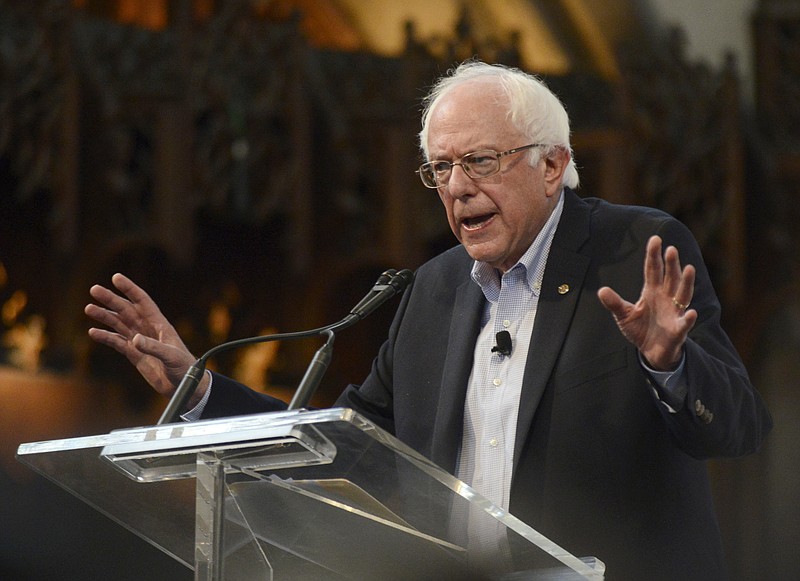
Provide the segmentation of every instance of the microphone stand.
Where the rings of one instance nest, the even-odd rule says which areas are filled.
[[[292,410],[303,408],[307,405],[310,399],[315,392],[332,358],[333,343],[335,338],[334,332],[329,329],[323,332],[328,337],[324,345],[319,348],[315,354],[304,375],[287,409]]]

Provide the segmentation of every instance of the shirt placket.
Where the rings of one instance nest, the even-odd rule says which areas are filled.
[[[486,484],[492,493],[490,497],[503,506],[508,506],[508,500],[503,492],[509,476],[506,472],[510,464],[507,460],[509,449],[508,443],[509,433],[506,385],[509,377],[510,357],[494,351],[490,357],[486,375],[485,398],[482,406],[484,418],[483,425],[487,428],[482,443],[484,464],[482,472],[485,476],[493,475]],[[512,347],[520,324],[521,305],[526,295],[524,276],[526,269],[518,267],[506,274],[503,278],[495,316],[493,334],[506,330],[512,336]]]

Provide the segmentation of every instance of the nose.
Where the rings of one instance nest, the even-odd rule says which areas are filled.
[[[446,190],[449,195],[455,199],[459,199],[468,196],[473,195],[478,191],[474,180],[467,175],[460,163],[455,163],[452,168],[449,181]]]

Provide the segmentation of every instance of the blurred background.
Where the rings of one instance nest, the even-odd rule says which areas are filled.
[[[774,416],[776,427],[760,453],[742,460],[712,462],[709,467],[733,579],[799,579],[800,563],[792,549],[800,545],[800,392],[795,388],[800,367],[800,293],[798,271],[800,171],[800,1],[792,0],[109,0],[0,0],[0,574],[8,580],[192,579],[188,570],[14,460],[19,443],[105,433],[113,429],[153,424],[167,403],[145,384],[121,355],[89,342],[84,311],[89,287],[123,271],[146,288],[197,355],[220,342],[249,335],[312,328],[341,319],[386,268],[414,268],[454,242],[436,194],[423,188],[416,175],[420,100],[435,77],[467,57],[516,66],[540,75],[565,103],[573,123],[573,141],[584,195],[663,208],[689,225],[702,247],[724,309],[724,323]],[[238,351],[213,360],[213,367],[287,400],[320,343],[313,339]],[[328,406],[347,383],[363,380],[392,317],[388,306],[337,337],[333,362],[313,403]]]

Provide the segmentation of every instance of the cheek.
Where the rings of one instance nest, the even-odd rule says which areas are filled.
[[[445,211],[448,223],[451,229],[456,236],[459,237],[459,229],[454,216],[453,206],[453,202],[451,198],[446,194],[440,192],[439,196]]]
[[[531,203],[531,205],[525,205],[517,207],[510,215],[509,229],[513,231],[516,238],[527,244],[531,244],[543,226],[547,215],[547,209]]]

